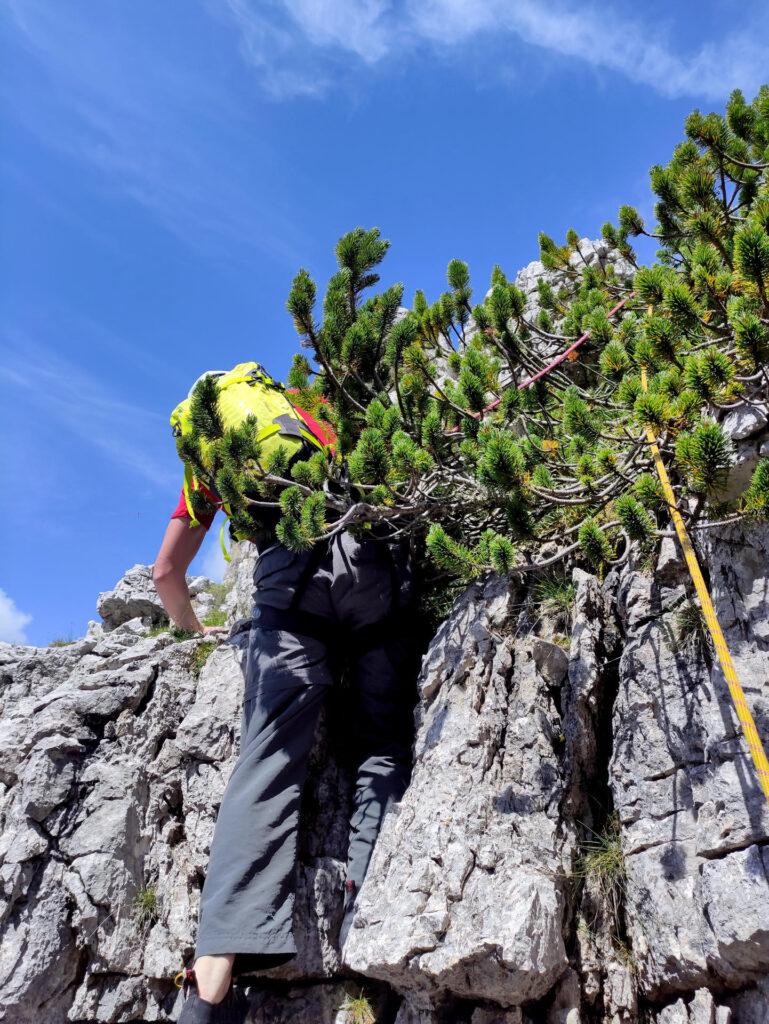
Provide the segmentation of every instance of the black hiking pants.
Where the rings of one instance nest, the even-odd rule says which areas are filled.
[[[255,568],[255,607],[248,652],[240,751],[218,814],[203,891],[196,954],[236,953],[235,972],[270,966],[289,959],[297,951],[292,932],[298,822],[301,796],[320,709],[344,670],[348,689],[349,752],[356,774],[347,863],[348,886],[360,887],[387,804],[401,797],[409,779],[413,731],[415,665],[407,618],[412,606],[412,564],[407,540],[395,540],[369,535],[359,541],[345,530],[307,552],[294,553],[278,542],[262,552]]]

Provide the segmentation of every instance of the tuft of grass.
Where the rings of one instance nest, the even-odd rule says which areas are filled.
[[[576,588],[569,575],[562,573],[551,573],[537,580],[533,587],[532,594],[535,603],[541,607],[544,613],[564,614],[570,623],[576,592]]]
[[[57,637],[50,641],[48,645],[51,648],[59,648],[72,645],[76,643],[76,639],[70,636],[68,637]]]
[[[226,598],[232,589],[233,583],[213,583],[209,589],[209,592],[215,597],[215,607],[220,607],[224,602]]]
[[[713,643],[701,607],[693,601],[688,601],[681,609],[676,616],[671,645],[675,653],[680,653],[692,659],[701,655],[705,657],[713,654]]]
[[[169,621],[166,620],[149,629],[146,635],[149,637],[156,637],[165,633],[169,633],[175,640],[180,641],[191,639],[200,634],[171,625]]]
[[[212,584],[208,591],[214,598],[214,602],[209,612],[202,620],[203,625],[210,626],[221,626],[226,625],[227,618],[227,614],[224,609],[224,603],[234,584],[233,583],[216,583]]]
[[[635,975],[638,973],[639,966],[633,950],[627,943],[619,939],[613,939],[613,950],[618,961],[627,969],[630,974]]]
[[[443,621],[448,617],[458,596],[467,588],[467,582],[458,578],[449,578],[444,575],[426,577],[420,592],[417,614],[430,636],[434,635]]]
[[[157,921],[159,914],[159,905],[156,888],[153,884],[147,884],[138,890],[133,899],[133,907],[134,919],[141,929],[152,925]]]
[[[340,1008],[346,1015],[345,1024],[376,1024],[376,1018],[369,1001],[363,994],[362,990],[358,997],[346,996],[344,1001]]]
[[[640,574],[647,577],[653,577],[655,572],[657,556],[656,548],[652,546],[643,551],[636,567]]]
[[[216,641],[203,641],[196,646],[191,655],[190,660],[190,670],[196,679],[199,675],[213,650],[219,645]]]
[[[609,817],[603,829],[599,832],[592,832],[592,837],[583,841],[574,874],[576,878],[590,879],[612,914],[615,934],[619,934],[621,927],[621,908],[626,882],[626,872],[624,854],[622,848],[619,816],[615,811]]]
[[[150,628],[147,633],[147,637],[156,637],[166,632],[170,632],[170,624],[168,620],[166,620]]]
[[[198,633],[178,627],[174,626],[168,630],[173,638],[178,641],[183,641],[195,638],[199,635]]]

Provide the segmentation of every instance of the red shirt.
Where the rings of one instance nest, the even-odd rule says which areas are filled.
[[[322,425],[306,411],[295,405],[296,412],[300,414],[310,428],[312,432],[326,444],[333,447],[336,437],[335,433],[329,425]],[[171,515],[171,519],[177,518],[190,519],[183,488],[182,488],[177,506]],[[221,499],[201,484],[200,488],[208,499],[217,509],[221,508]],[[216,514],[198,516],[198,522],[208,531]],[[289,389],[290,394],[296,389]]]

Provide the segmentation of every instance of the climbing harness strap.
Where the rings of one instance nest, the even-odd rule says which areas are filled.
[[[186,981],[189,984],[195,983],[196,977],[193,968],[185,967],[174,976],[174,983],[177,988],[181,989]]]
[[[675,496],[652,427],[646,426],[646,433],[655,465],[685,559],[699,599],[707,626],[713,642],[739,720],[765,797],[769,804],[769,763],[746,699],[695,552],[676,502]],[[643,390],[648,391],[646,366],[641,366],[641,381]]]

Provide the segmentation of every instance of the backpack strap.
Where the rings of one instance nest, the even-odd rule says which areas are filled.
[[[310,444],[321,451],[324,447],[322,443],[309,429],[302,420],[287,413],[274,417],[272,422],[257,432],[256,439],[258,443],[277,433],[286,436],[296,437]]]
[[[184,466],[184,476],[183,489],[187,511],[190,519],[190,527],[195,527],[201,525],[195,514],[191,497],[191,490],[198,490],[198,483],[196,478],[193,473],[191,465],[185,461]]]
[[[227,563],[231,563],[231,557],[227,549],[225,541],[225,528],[229,520],[229,516],[226,516],[222,523],[220,530],[219,537],[221,551],[224,558]]]

